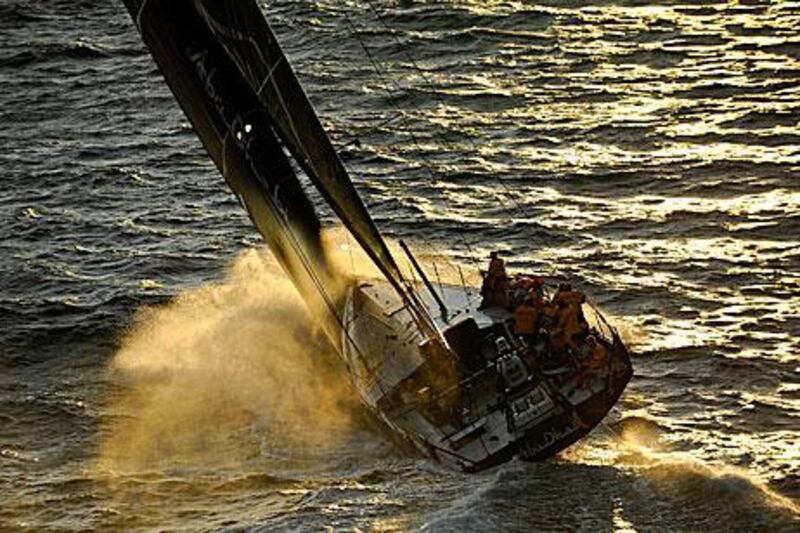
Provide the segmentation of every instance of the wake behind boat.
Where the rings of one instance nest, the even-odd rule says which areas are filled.
[[[600,422],[619,397],[632,374],[628,352],[617,333],[579,291],[564,285],[553,291],[538,276],[508,275],[499,257],[493,257],[480,290],[463,285],[443,285],[436,291],[410,251],[404,247],[419,276],[418,283],[405,276],[376,226],[260,10],[252,0],[124,0],[149,50],[204,146],[346,364],[361,399],[394,434],[438,460],[468,471],[477,471],[517,456],[534,460],[549,457],[581,438]],[[380,279],[357,280],[339,271],[325,253],[318,214],[297,176],[305,174],[380,272]]]

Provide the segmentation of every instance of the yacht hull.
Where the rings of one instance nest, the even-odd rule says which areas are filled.
[[[503,309],[479,310],[480,295],[474,288],[444,285],[438,288],[449,312],[447,317],[439,316],[438,306],[432,301],[424,300],[450,347],[449,357],[433,352],[414,324],[411,316],[387,284],[375,281],[352,286],[345,305],[342,354],[360,398],[394,436],[437,460],[468,472],[477,472],[515,458],[537,461],[551,457],[581,439],[600,423],[622,394],[632,374],[628,350],[617,334],[604,320],[596,322],[592,329],[605,347],[606,356],[603,366],[586,367],[572,355],[544,357],[525,345],[511,333],[511,315]],[[495,347],[501,338],[517,348],[506,354],[497,353]]]

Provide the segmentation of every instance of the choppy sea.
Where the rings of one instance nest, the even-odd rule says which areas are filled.
[[[400,451],[371,426],[295,295],[203,150],[158,72],[121,2],[102,0],[1,0],[0,13],[0,530],[155,529],[260,529],[660,531],[798,531],[800,517],[800,3],[779,1],[343,1],[273,1],[260,3],[383,232],[390,238],[404,238],[473,274],[490,249],[501,249],[512,267],[566,277],[587,291],[619,324],[634,351],[635,376],[606,426],[545,464],[510,463],[477,475],[460,474]]]

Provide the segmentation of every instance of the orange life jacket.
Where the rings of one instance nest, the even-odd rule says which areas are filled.
[[[572,290],[557,292],[548,311],[552,321],[550,333],[551,346],[555,351],[559,351],[568,345],[572,345],[573,336],[581,332],[585,329],[586,322],[581,308],[586,296],[580,291]]]
[[[574,290],[568,291],[561,291],[557,292],[553,299],[553,303],[557,304],[562,301],[564,306],[578,306],[585,302],[586,298],[584,294],[580,291]]]
[[[574,335],[583,331],[586,322],[581,307],[585,300],[585,295],[579,291],[568,291],[558,293],[554,299],[557,302],[562,302],[562,306],[558,318],[558,325],[559,329],[563,329],[563,332],[569,341]]]
[[[529,303],[523,303],[514,309],[514,333],[518,335],[530,335],[535,333],[536,329],[536,325],[538,321],[539,311],[535,306]]]

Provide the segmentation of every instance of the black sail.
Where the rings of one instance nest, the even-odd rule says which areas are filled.
[[[276,132],[276,125],[239,69],[222,45],[194,0],[124,0],[161,72],[209,154],[228,183],[247,209],[255,225],[308,303],[337,313],[325,288],[329,283],[320,236],[320,223],[313,207],[300,184]]]
[[[391,283],[405,297],[400,271],[388,248],[355,188],[346,170],[295,75],[275,36],[257,5],[251,0],[195,0],[198,8],[261,101],[275,124],[280,137],[340,219]]]

